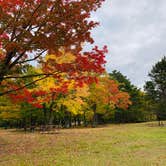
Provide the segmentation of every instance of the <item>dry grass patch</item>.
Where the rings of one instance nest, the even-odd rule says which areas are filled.
[[[118,165],[125,166],[150,166],[154,165],[165,166],[166,160],[166,127],[159,127],[155,125],[149,125],[149,123],[143,123],[141,124],[135,124],[113,125],[97,128],[69,129],[64,129],[60,130],[58,134],[49,134],[31,133],[15,132],[12,130],[0,130],[0,166],[70,166],[120,166]]]

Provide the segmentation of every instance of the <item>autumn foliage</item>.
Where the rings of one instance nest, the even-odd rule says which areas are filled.
[[[98,23],[91,21],[89,21],[90,13],[100,7],[103,0],[80,1],[64,0],[21,0],[0,0],[0,12],[1,10],[0,19],[0,50],[1,48],[0,57],[1,60],[0,65],[0,82],[5,79],[9,75],[14,75],[20,76],[17,70],[28,62],[35,61],[41,63],[42,61],[42,57],[45,53],[52,54],[58,54],[62,48],[73,53],[77,56],[77,61],[83,60],[83,65],[89,60],[84,57],[80,56],[80,52],[82,49],[82,43],[88,42],[93,44],[93,40],[90,34],[90,30],[95,27]],[[66,64],[58,66],[56,64],[52,64],[58,68],[67,68]],[[84,56],[89,56],[89,52],[88,54],[84,54]],[[52,74],[55,71],[51,71]]]
[[[20,109],[19,116],[24,119],[29,118],[32,124],[33,118],[41,118],[40,124],[52,124],[55,118],[59,118],[61,122],[66,123],[66,116],[69,121],[69,119],[81,117],[90,122],[96,114],[102,111],[103,116],[108,109],[111,110],[116,108],[127,109],[131,104],[129,95],[125,92],[120,91],[117,83],[106,76],[105,71],[105,57],[108,52],[106,45],[102,49],[96,46],[90,51],[83,51],[83,47],[85,43],[91,44],[94,42],[90,32],[99,23],[89,20],[91,12],[96,11],[101,5],[104,0],[0,0],[0,86],[0,95],[4,101],[7,95],[8,100],[10,99],[13,104],[19,106],[16,112],[17,116]]]

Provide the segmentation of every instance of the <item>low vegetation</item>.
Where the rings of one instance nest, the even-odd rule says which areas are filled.
[[[124,124],[112,125],[104,126],[96,128],[70,129],[62,129],[57,132],[59,133],[51,134],[41,134],[37,132],[33,133],[28,133],[12,130],[0,130],[0,166],[8,166],[6,165],[14,166],[81,166],[120,166],[118,165],[127,166],[164,166],[166,162],[166,136],[165,127],[159,127],[156,122],[147,122],[149,123],[129,124]]]

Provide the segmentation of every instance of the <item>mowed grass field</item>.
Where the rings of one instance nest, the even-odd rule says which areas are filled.
[[[151,123],[130,124],[112,125],[96,128],[70,129],[61,129],[58,134],[50,134],[30,133],[18,132],[11,130],[0,130],[0,166],[166,166],[166,127],[158,127],[156,122],[149,122]]]

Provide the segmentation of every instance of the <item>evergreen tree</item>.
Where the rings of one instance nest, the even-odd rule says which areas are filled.
[[[146,82],[145,87],[144,87],[148,97],[153,103],[156,115],[160,125],[160,120],[165,120],[166,118],[166,59],[165,55],[162,59],[153,66],[151,72],[150,70],[149,76],[151,80]]]
[[[111,73],[109,74],[111,79],[112,79],[116,80],[119,84],[120,90],[122,90],[126,92],[130,95],[130,99],[132,103],[127,110],[123,111],[119,109],[116,110],[115,114],[115,118],[114,120],[118,122],[137,122],[146,121],[147,119],[147,112],[143,109],[144,101],[144,94],[142,91],[132,84],[131,83],[129,79],[120,72],[115,70]]]

